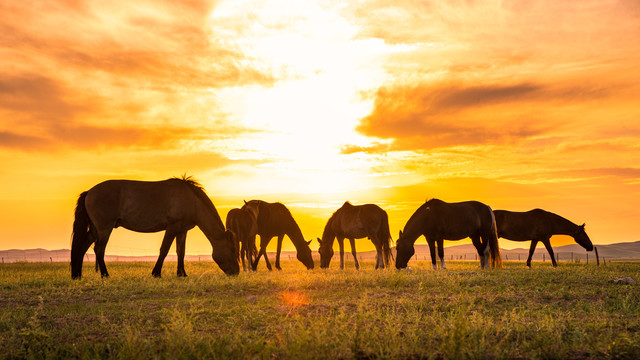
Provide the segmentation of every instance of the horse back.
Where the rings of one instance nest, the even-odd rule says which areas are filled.
[[[282,236],[286,234],[289,235],[293,232],[298,232],[300,231],[298,226],[290,212],[286,207],[286,206],[280,203],[269,203],[261,201],[259,206],[257,223],[258,227],[257,233],[262,237]]]
[[[243,209],[233,208],[235,209],[231,209],[227,215],[226,222],[226,228],[233,231],[236,235],[240,241],[245,241],[246,238],[253,236],[255,236],[257,229],[257,224],[254,217],[247,211]]]
[[[385,221],[388,223],[385,211],[375,204],[353,205],[346,203],[334,214],[337,221],[332,222],[334,234],[349,238],[357,238],[372,237],[379,233],[381,227],[384,226]]]
[[[448,240],[459,240],[474,234],[481,234],[491,232],[493,227],[494,221],[491,209],[488,205],[475,201],[468,201],[456,203],[444,203],[438,204],[431,209],[433,213],[428,232]]]
[[[182,227],[189,228],[195,226],[196,210],[193,203],[198,201],[195,193],[189,189],[187,184],[179,180],[169,180],[153,182],[128,180],[109,180],[95,186],[88,191],[85,201],[88,214],[96,226],[102,225],[113,228],[121,226],[137,232],[154,232],[164,230],[171,224],[177,224]]]
[[[515,212],[504,210],[494,210],[498,232],[498,236],[507,239],[515,241],[527,241],[547,236],[549,225],[549,213],[541,209],[535,209],[525,212]]]

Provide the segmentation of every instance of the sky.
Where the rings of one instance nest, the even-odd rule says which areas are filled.
[[[496,209],[522,211],[543,207],[585,227],[595,245],[640,240],[640,94],[640,0],[534,1],[282,1],[223,0],[219,1],[96,1],[74,0],[18,1],[0,0],[0,230],[0,249],[28,248],[69,249],[75,202],[80,193],[107,179],[161,180],[187,173],[202,182],[224,221],[227,212],[250,198],[284,202],[309,240],[320,236],[327,219],[346,199],[355,204],[376,203],[388,212],[394,240],[414,210],[431,197],[454,202],[477,199]],[[117,228],[107,247],[107,254],[136,255],[158,253],[162,234],[138,234]],[[212,249],[199,230],[188,235],[187,253],[208,254]],[[500,240],[502,248],[528,247],[522,243]],[[569,244],[573,239],[562,236],[551,239],[554,245]],[[366,239],[357,241],[358,250],[374,249]],[[284,249],[294,247],[285,239]]]

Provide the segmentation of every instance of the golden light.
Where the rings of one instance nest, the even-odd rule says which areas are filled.
[[[293,291],[284,291],[280,293],[280,299],[287,305],[291,307],[295,307],[307,305],[309,304],[309,298],[304,294],[299,292]]]

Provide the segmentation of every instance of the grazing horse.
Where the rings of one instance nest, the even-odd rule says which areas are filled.
[[[376,248],[377,253],[375,269],[388,267],[391,260],[390,242],[391,238],[389,228],[387,213],[377,205],[373,204],[369,204],[354,206],[347,201],[337,210],[332,215],[329,219],[323,231],[322,239],[317,238],[320,245],[319,251],[321,258],[321,268],[328,268],[332,257],[334,253],[333,248],[333,241],[337,238],[340,250],[340,269],[344,269],[344,239],[348,238],[350,242],[352,253],[355,263],[355,268],[360,269],[355,246],[355,239],[367,237],[372,241]]]
[[[476,201],[470,201],[455,203],[449,203],[436,199],[431,199],[417,209],[405,225],[404,232],[400,231],[399,239],[396,243],[397,247],[396,264],[397,269],[406,268],[409,260],[415,253],[414,244],[418,237],[424,235],[429,245],[433,268],[437,269],[435,257],[435,245],[437,244],[439,257],[441,261],[441,267],[445,270],[443,240],[459,240],[470,237],[480,257],[480,264],[481,268],[493,267],[498,268],[502,267],[502,261],[497,236],[495,219],[491,207]]]
[[[255,242],[255,238],[257,233],[257,221],[258,211],[257,206],[249,206],[245,209],[241,209],[235,208],[229,211],[226,218],[226,225],[227,229],[235,233],[236,238],[241,245],[240,252],[240,256],[242,263],[243,271],[251,270],[252,268],[253,259],[257,256],[257,251]]]
[[[271,271],[272,269],[266,252],[266,248],[268,244],[274,236],[278,236],[276,261],[275,265],[278,270],[281,270],[280,263],[280,257],[284,235],[287,235],[291,240],[297,251],[297,259],[305,265],[309,269],[314,269],[314,264],[311,251],[309,247],[310,242],[305,240],[299,227],[286,206],[280,203],[270,203],[259,200],[251,200],[244,205],[241,209],[246,209],[253,206],[257,207],[258,211],[257,223],[258,227],[257,233],[260,237],[260,249],[257,256],[252,265],[253,270],[256,270],[260,257],[264,255],[267,268]]]
[[[531,241],[529,255],[526,264],[530,269],[531,265],[531,260],[538,242],[542,242],[545,246],[551,258],[553,266],[558,266],[550,242],[551,235],[567,235],[573,237],[576,242],[588,251],[593,251],[593,245],[585,230],[585,224],[581,225],[577,225],[566,219],[556,214],[540,209],[536,209],[525,212],[514,212],[503,210],[495,210],[494,213],[497,226],[498,236],[513,241]]]
[[[148,233],[165,230],[159,257],[152,272],[153,276],[160,277],[163,262],[175,238],[178,257],[177,276],[185,276],[184,263],[186,232],[197,225],[212,244],[212,258],[227,275],[239,274],[238,253],[237,243],[232,232],[226,230],[215,207],[200,185],[189,177],[183,177],[154,182],[123,180],[110,180],[100,183],[79,196],[75,212],[71,251],[71,276],[75,279],[81,278],[83,258],[90,245],[95,242],[96,261],[103,277],[109,276],[104,260],[105,249],[112,230],[120,226],[133,231]]]

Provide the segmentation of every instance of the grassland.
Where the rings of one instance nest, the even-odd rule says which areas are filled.
[[[152,263],[108,263],[111,278],[103,280],[86,264],[82,281],[71,281],[67,264],[29,263],[0,265],[0,358],[123,358],[300,359],[375,359],[379,358],[426,359],[457,358],[640,359],[640,285],[616,285],[610,280],[628,276],[640,281],[640,263],[609,263],[605,266],[563,263],[556,270],[544,263],[536,263],[533,270],[527,270],[522,263],[507,263],[505,269],[480,271],[475,262],[448,262],[448,270],[433,271],[426,262],[412,262],[410,271],[375,271],[372,263],[364,263],[359,273],[348,263],[345,272],[337,269],[305,271],[297,261],[283,261],[283,271],[270,273],[261,268],[259,272],[227,277],[211,262],[186,263],[188,278],[176,278],[175,263],[166,263],[162,279],[151,278]]]

